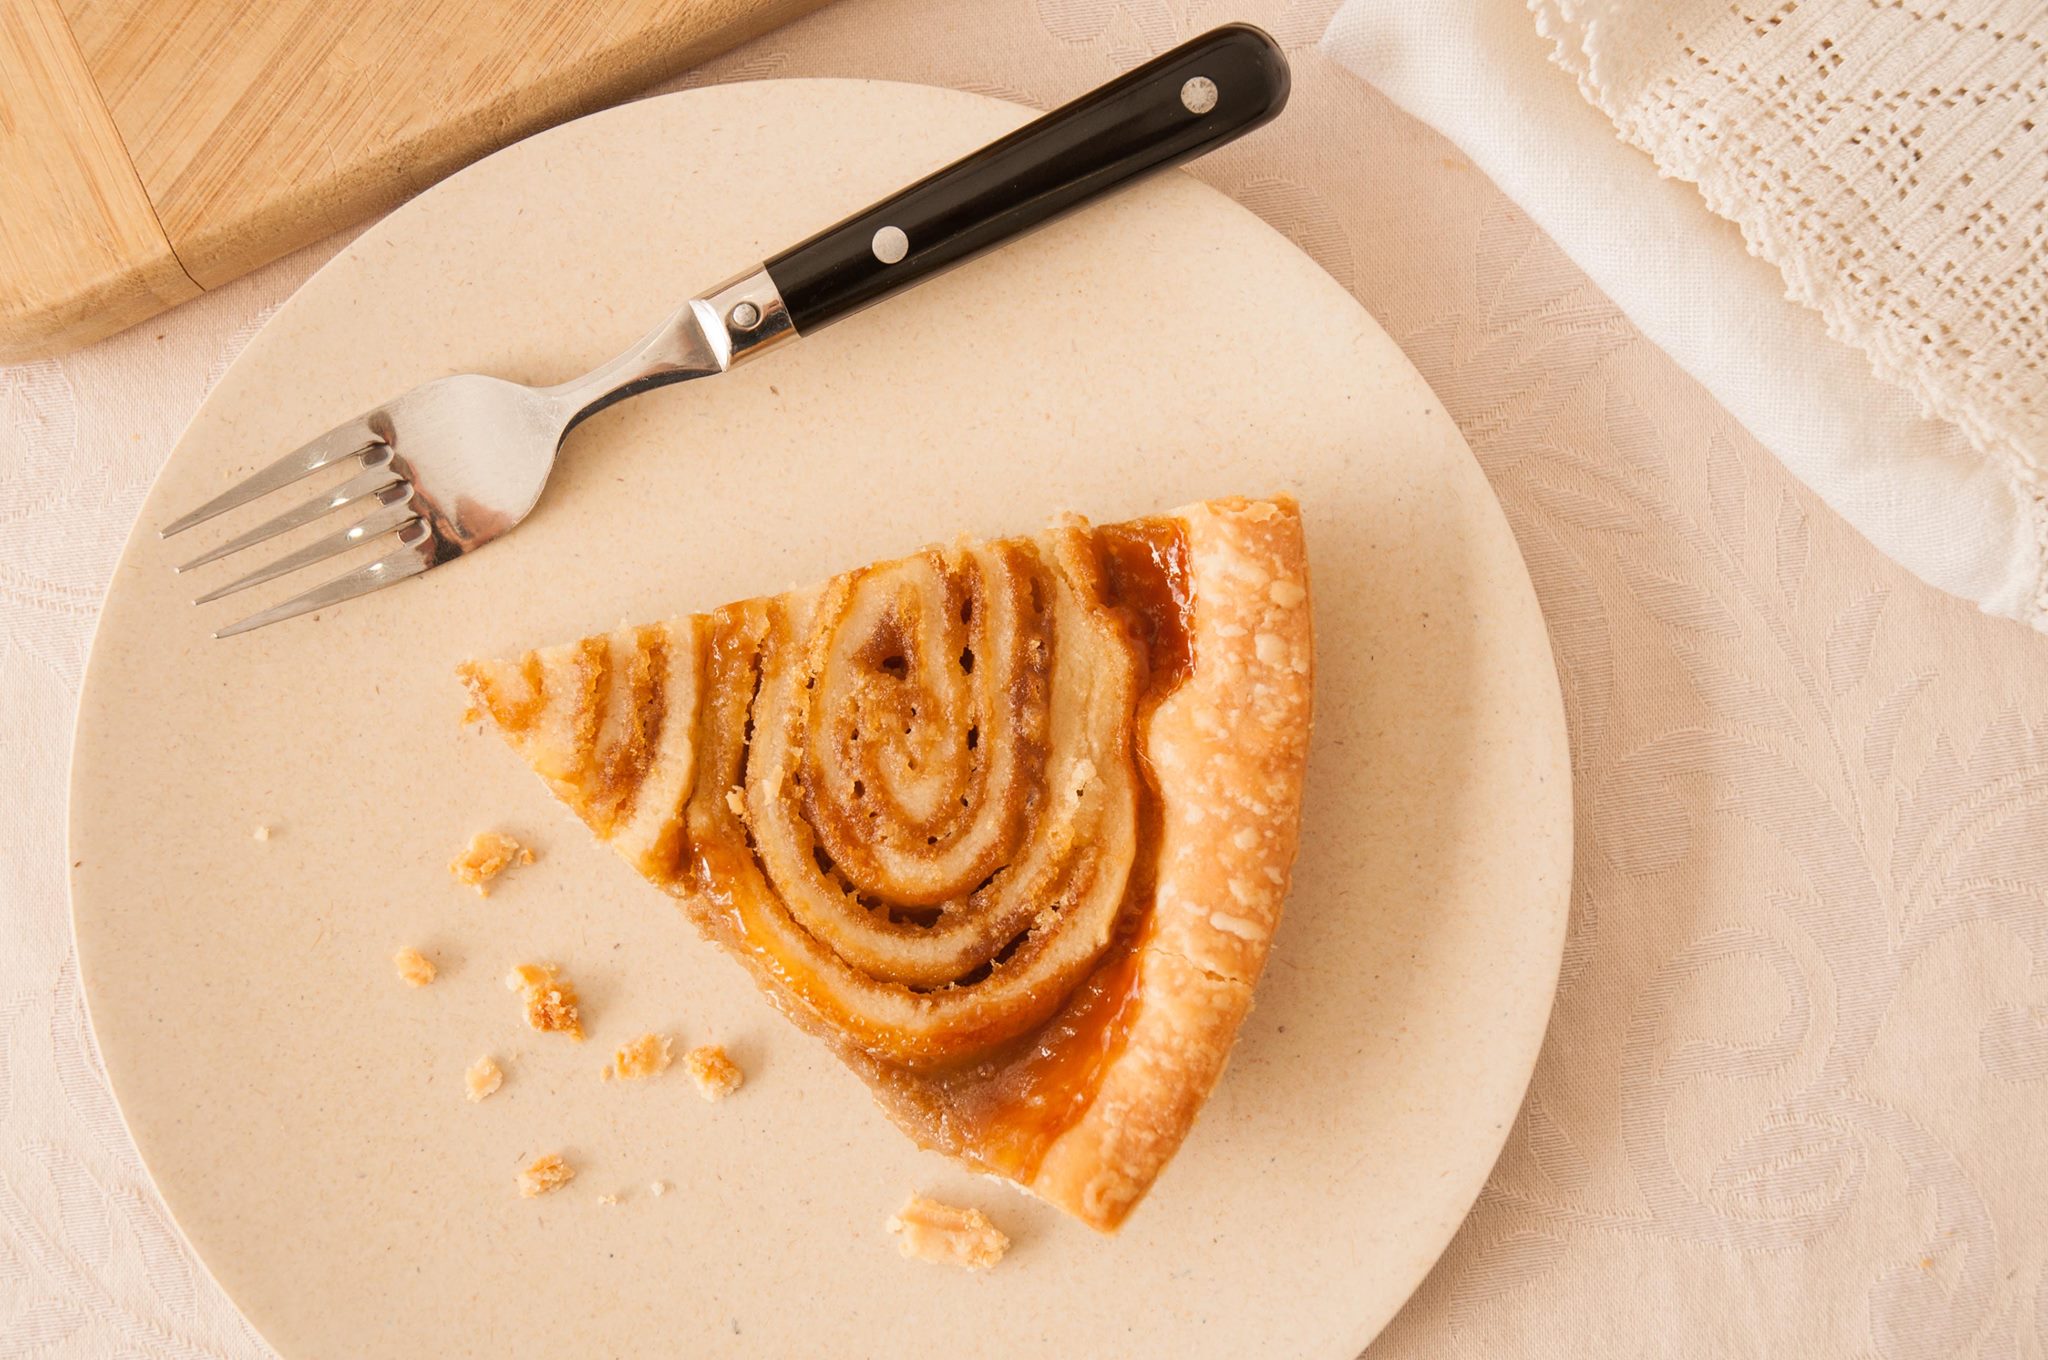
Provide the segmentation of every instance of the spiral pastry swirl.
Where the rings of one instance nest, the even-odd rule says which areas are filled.
[[[1040,1025],[1110,944],[1136,849],[1137,780],[1129,734],[1140,670],[1125,626],[1101,605],[1087,535],[1056,533],[1044,558],[1028,542],[936,551],[841,576],[818,592],[720,618],[714,626],[714,665],[756,664],[759,678],[743,724],[727,711],[708,724],[702,753],[709,773],[745,791],[743,799],[692,800],[691,843],[748,843],[763,891],[733,905],[741,932],[810,1007],[871,1053],[914,1065],[960,1058]],[[731,893],[732,878],[708,873],[704,890]]]
[[[639,868],[700,904],[699,916],[824,1025],[873,1056],[914,1067],[958,1062],[1032,1030],[1049,1018],[1113,943],[1138,847],[1140,786],[1132,727],[1150,673],[1143,620],[1111,603],[1113,584],[1094,533],[1070,527],[1033,539],[935,549],[845,574],[810,590],[576,645],[565,684],[559,659],[527,663],[514,675],[474,666],[471,685],[500,728],[523,735],[535,762],[603,837],[640,840]]]
[[[1096,528],[1073,522],[1032,537],[960,544],[862,568],[809,588],[463,669],[476,705],[588,825],[743,963],[786,1014],[830,1043],[918,1141],[1024,1185],[1098,1228],[1114,1229],[1170,1158],[1223,1067],[1278,921],[1297,842],[1311,702],[1312,634],[1304,548],[1296,506],[1281,499],[1210,501],[1155,518]]]

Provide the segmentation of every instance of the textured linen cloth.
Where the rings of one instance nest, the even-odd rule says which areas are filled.
[[[1449,137],[1528,212],[1627,314],[1844,517],[1921,578],[1997,613],[2041,626],[2048,564],[2040,474],[2048,456],[2048,34],[2016,6],[1977,0],[1940,9],[1855,0],[1732,7],[1717,0],[1569,3],[1524,0],[1349,0],[1326,35],[1325,51]]]
[[[1578,876],[1561,992],[1531,1093],[1476,1209],[1423,1289],[1371,1350],[1375,1360],[1523,1356],[2048,1357],[2048,648],[2048,642],[1921,585],[1848,528],[1636,327],[1457,149],[1317,52],[1335,2],[1140,0],[843,0],[691,76],[693,82],[817,73],[926,81],[1052,106],[1178,40],[1231,17],[1262,23],[1289,47],[1295,94],[1283,118],[1196,168],[1291,236],[1363,301],[1411,355],[1465,431],[1527,554],[1555,644],[1573,730]],[[147,483],[200,398],[267,315],[340,242],[327,242],[81,354],[0,371],[0,1103],[0,1355],[117,1360],[266,1355],[176,1237],[122,1132],[84,1026],[65,910],[62,824],[67,733],[98,598]]]

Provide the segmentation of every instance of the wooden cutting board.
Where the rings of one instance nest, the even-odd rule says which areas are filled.
[[[398,202],[463,164],[540,128],[617,100],[821,4],[823,0],[0,0],[0,362],[69,350],[119,330]]]

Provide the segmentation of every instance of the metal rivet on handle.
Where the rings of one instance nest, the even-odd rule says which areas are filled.
[[[751,331],[761,322],[761,312],[757,305],[748,301],[742,301],[734,307],[729,315],[729,324],[735,329],[742,331]]]
[[[1180,100],[1188,111],[1198,116],[1206,114],[1216,106],[1219,94],[1218,88],[1214,81],[1205,76],[1195,76],[1188,79],[1181,87]]]
[[[897,263],[906,257],[909,245],[906,233],[898,226],[888,225],[877,230],[872,237],[871,248],[876,259],[887,266]]]

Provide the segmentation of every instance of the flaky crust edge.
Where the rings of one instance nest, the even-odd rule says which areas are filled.
[[[1027,1187],[1100,1231],[1114,1232],[1177,1151],[1224,1068],[1278,924],[1298,846],[1302,787],[1312,718],[1313,638],[1305,546],[1297,504],[1283,496],[1270,500],[1218,499],[1165,515],[1185,525],[1192,593],[1192,674],[1154,711],[1139,740],[1158,780],[1162,816],[1156,897],[1139,949],[1137,1012],[1086,1113],[1052,1143]]]

